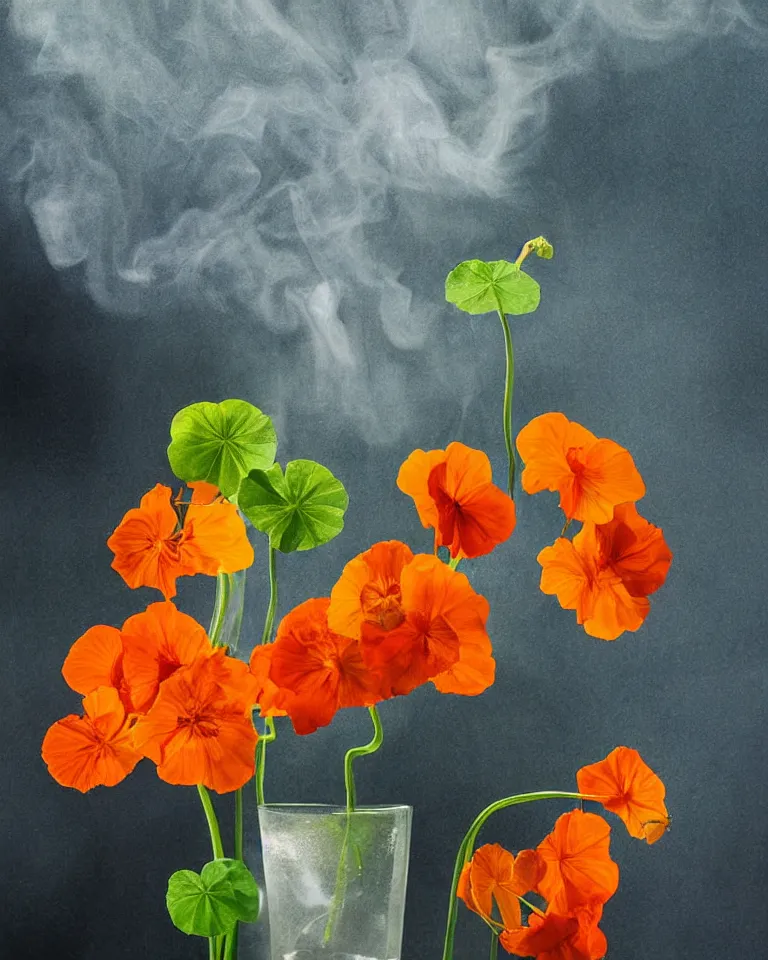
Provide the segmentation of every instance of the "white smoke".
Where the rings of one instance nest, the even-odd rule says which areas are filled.
[[[394,408],[403,395],[396,360],[388,360],[378,380],[366,360],[382,340],[396,352],[422,350],[440,312],[441,278],[454,263],[412,265],[442,245],[472,257],[477,252],[460,242],[472,232],[464,221],[439,212],[471,197],[508,205],[547,124],[547,97],[554,84],[589,70],[598,55],[674,57],[686,45],[729,32],[763,40],[763,30],[737,0],[543,0],[527,3],[492,0],[275,0],[12,0],[8,23],[21,68],[0,127],[13,130],[13,180],[26,201],[50,261],[58,269],[81,265],[94,300],[116,315],[141,312],[157,302],[200,305],[282,335],[305,335],[319,383],[338,393],[347,412],[364,427],[375,418],[378,404]],[[401,429],[393,418],[379,436],[389,440]],[[414,286],[414,273],[426,278],[423,288]]]

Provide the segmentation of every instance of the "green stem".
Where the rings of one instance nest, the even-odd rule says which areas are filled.
[[[322,942],[327,945],[331,938],[336,920],[343,901],[347,885],[347,863],[352,826],[352,815],[355,811],[356,795],[352,763],[356,758],[374,753],[383,744],[383,730],[379,716],[375,706],[370,706],[368,710],[374,726],[374,734],[369,743],[347,750],[344,761],[344,770],[346,797],[346,823],[337,870],[335,887]],[[359,849],[353,844],[356,865],[358,870],[362,870],[362,862]]]
[[[543,914],[543,911],[518,894],[518,900],[525,906],[533,913],[541,915]]]
[[[487,819],[494,813],[506,807],[533,801],[551,799],[595,799],[590,795],[584,795],[579,793],[559,791],[544,791],[517,795],[501,799],[489,805],[476,817],[462,840],[456,857],[450,895],[443,954],[443,960],[452,960],[455,930],[458,913],[458,903],[457,892],[460,876],[464,866],[471,859],[477,835]]]
[[[230,577],[225,573],[219,573],[217,577],[216,592],[214,608],[211,622],[208,633],[210,641],[213,646],[219,645],[219,639],[224,623],[225,616],[231,590]]]
[[[261,642],[263,644],[270,642],[277,605],[278,596],[277,589],[276,564],[276,552],[270,543],[268,549],[269,580],[270,582],[270,597]]]
[[[512,404],[514,384],[514,354],[511,333],[500,299],[496,297],[498,312],[504,334],[506,361],[506,370],[503,406],[503,423],[505,443],[508,459],[508,492],[510,497],[514,498],[515,462],[515,456],[512,437]]]
[[[209,793],[204,785],[198,783],[197,787],[206,817],[209,829],[214,859],[219,859],[224,858],[223,846],[222,844],[218,822]]]
[[[256,748],[255,769],[256,798],[258,805],[264,805],[264,786],[267,745],[276,739],[276,733],[273,718],[267,717],[266,722],[267,732],[259,737]],[[268,565],[270,589],[270,596],[261,639],[262,644],[270,643],[278,600],[278,593],[276,567],[276,552],[270,541],[268,548]]]
[[[571,519],[566,519],[566,520],[560,534],[560,537],[564,537],[572,521]]]
[[[235,792],[235,824],[234,847],[234,858],[243,861],[243,796],[241,787]]]
[[[489,960],[497,960],[498,952],[499,939],[499,935],[493,930],[491,930],[491,942],[490,947]]]
[[[242,787],[235,792],[235,818],[234,851],[235,859],[243,861],[243,804]],[[227,934],[224,943],[223,960],[234,960],[237,956],[237,949],[239,933],[239,923],[236,922],[231,932]]]
[[[267,744],[275,740],[276,734],[273,717],[266,717],[267,732],[260,736],[256,748],[256,774],[255,779],[257,804],[262,806],[265,802],[264,797],[264,782]]]
[[[456,570],[460,562],[461,557],[456,557],[451,559],[448,564],[451,569]]]
[[[218,822],[209,793],[204,785],[198,783],[197,788],[204,810],[209,830],[214,860],[224,858],[223,847]],[[219,939],[215,937],[209,937],[209,960],[218,960],[219,952]]]
[[[344,761],[344,771],[346,794],[346,804],[347,812],[353,812],[355,808],[355,788],[352,764],[356,758],[374,753],[379,749],[383,742],[383,730],[379,716],[375,706],[370,706],[368,710],[374,725],[374,735],[370,742],[362,746],[354,747],[347,751]]]

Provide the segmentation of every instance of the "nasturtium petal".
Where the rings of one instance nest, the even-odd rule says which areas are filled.
[[[236,399],[228,399],[220,403],[202,402],[185,407],[174,416],[170,430],[172,440],[168,448],[169,463],[175,475],[185,482],[205,481],[218,487],[222,494],[231,499],[235,499],[241,479],[254,469],[267,469],[273,464],[277,446],[277,438],[271,419],[250,403]]]
[[[540,301],[540,285],[516,264],[504,260],[489,262],[478,260],[469,260],[461,263],[451,271],[446,279],[445,290],[446,300],[468,313],[474,315],[497,311],[500,306],[505,314],[518,315],[535,311]]]
[[[169,914],[175,926],[184,933],[207,937],[221,935],[231,930],[237,921],[252,922],[257,919],[259,912],[259,892],[254,877],[242,861],[224,858],[208,862],[199,874],[189,870],[176,871],[169,879],[166,901]]]
[[[348,505],[348,496],[342,483],[325,466],[310,460],[296,460],[288,463],[284,475],[279,463],[266,470],[252,470],[241,483],[238,495],[238,505],[245,515],[258,530],[269,535],[272,547],[286,553],[314,548],[330,541],[343,529],[345,512]]]

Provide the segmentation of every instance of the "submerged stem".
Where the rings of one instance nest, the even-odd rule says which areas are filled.
[[[332,936],[337,917],[344,899],[347,885],[347,863],[350,845],[353,817],[356,801],[356,794],[352,764],[356,758],[374,753],[383,744],[383,730],[379,716],[375,706],[370,706],[368,710],[374,726],[374,734],[369,743],[347,750],[344,761],[344,769],[346,796],[346,822],[337,869],[335,887],[323,936],[323,943],[327,945]],[[358,871],[362,870],[362,861],[359,849],[353,844],[352,849]]]

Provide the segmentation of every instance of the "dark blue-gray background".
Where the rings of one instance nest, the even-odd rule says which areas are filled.
[[[513,259],[524,240],[542,233],[556,245],[556,259],[529,263],[544,292],[538,313],[515,320],[515,427],[553,409],[630,448],[648,487],[640,512],[662,528],[676,558],[643,628],[610,644],[590,638],[538,586],[537,551],[556,537],[561,521],[554,495],[518,496],[518,530],[492,557],[465,564],[474,585],[490,599],[498,682],[478,700],[441,696],[430,688],[382,705],[385,747],[358,766],[359,801],[413,803],[415,815],[403,958],[439,956],[453,856],[468,822],[493,798],[525,790],[573,787],[575,770],[623,743],[637,748],[666,782],[673,828],[655,847],[631,840],[615,820],[612,847],[622,881],[603,918],[611,956],[624,960],[760,956],[768,935],[766,861],[766,446],[768,431],[766,31],[753,7],[731,2],[467,2],[144,4],[22,1],[0,4],[0,344],[2,408],[2,903],[1,956],[21,958],[202,958],[206,947],[175,932],[164,912],[165,879],[175,869],[201,866],[210,853],[195,791],[167,786],[146,761],[121,785],[82,796],[51,781],[38,754],[45,729],[80,704],[58,673],[71,642],[93,623],[119,624],[159,595],[129,590],[112,570],[105,540],[124,513],[157,481],[171,482],[164,453],[173,412],[198,399],[248,398],[274,417],[280,436],[279,458],[316,457],[343,479],[352,499],[344,533],[318,553],[279,558],[281,609],[329,590],[346,560],[380,538],[400,538],[428,551],[429,537],[393,481],[411,449],[442,447],[455,438],[486,450],[503,477],[501,330],[495,317],[469,318],[443,303],[443,276],[462,258]],[[311,738],[298,739],[284,726],[269,756],[268,799],[341,802],[343,751],[369,737],[366,714],[353,710]],[[537,843],[567,806],[552,802],[500,813],[482,836],[515,849]],[[256,537],[242,652],[249,653],[265,609],[265,546]],[[201,577],[181,582],[178,604],[207,623],[214,584]],[[487,950],[484,925],[462,915],[456,957]],[[258,868],[254,811],[248,804],[248,854]],[[264,958],[263,932],[254,931],[242,953]]]

